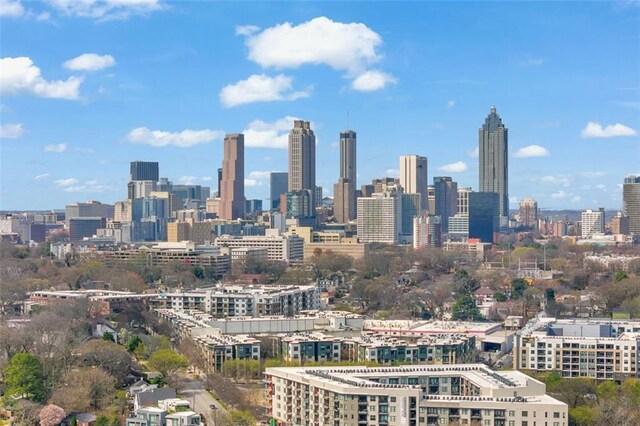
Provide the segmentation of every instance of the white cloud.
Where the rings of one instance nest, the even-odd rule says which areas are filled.
[[[512,204],[518,204],[518,197],[516,196],[510,196],[509,199],[509,203]]]
[[[107,185],[98,183],[98,181],[94,180],[88,180],[82,184],[76,185],[74,184],[70,186],[65,187],[64,190],[65,192],[78,193],[98,193],[103,192],[114,189],[112,186]]]
[[[593,172],[582,172],[581,175],[582,177],[587,178],[597,178],[605,176],[605,173],[601,171],[595,171]]]
[[[171,132],[156,130],[151,130],[146,127],[140,127],[132,130],[128,133],[126,137],[129,142],[133,143],[150,145],[154,147],[176,146],[183,148],[189,147],[200,144],[212,142],[217,139],[222,139],[224,136],[224,132],[216,130],[211,130],[207,129],[201,130],[195,130],[187,129],[180,132]]]
[[[0,125],[0,139],[12,139],[19,138],[23,135],[24,131],[23,124],[19,123],[8,123]]]
[[[235,27],[235,33],[236,35],[249,36],[253,35],[255,33],[260,30],[260,27],[253,25],[239,25]]]
[[[41,22],[43,21],[47,21],[49,20],[51,16],[49,12],[43,11],[45,12],[42,12],[36,16],[36,20]]]
[[[46,178],[50,176],[50,173],[46,173],[38,175],[37,175],[32,179],[37,180],[41,180]]]
[[[447,105],[446,103],[447,108],[451,108],[455,107],[456,103],[454,100],[451,100],[447,101]]]
[[[24,15],[25,11],[24,8],[19,0],[0,0],[0,17],[18,18]]]
[[[57,153],[61,153],[66,151],[67,147],[68,146],[64,143],[59,143],[61,144],[49,144],[44,146],[44,151],[46,152]]]
[[[112,55],[100,55],[93,53],[86,53],[66,61],[63,65],[66,69],[77,71],[95,71],[114,66],[117,64]]]
[[[351,87],[355,90],[365,92],[378,90],[384,88],[388,84],[394,84],[398,81],[390,74],[375,70],[370,70],[361,74],[353,81]]]
[[[479,147],[477,147],[473,150],[466,153],[472,158],[478,158],[479,156]]]
[[[389,177],[399,177],[400,171],[396,169],[387,169],[386,171],[386,175]]]
[[[541,157],[545,157],[550,155],[547,149],[539,145],[530,145],[525,147],[519,148],[514,155],[514,157],[518,158]]]
[[[571,182],[571,175],[555,175],[557,176],[548,175],[541,178],[533,180],[535,182],[548,185],[560,185],[564,187],[570,186]]]
[[[622,124],[618,123],[604,127],[600,124],[596,122],[588,122],[588,123],[581,133],[582,138],[606,138],[628,136],[635,136],[638,132],[631,128]]]
[[[287,116],[272,123],[267,123],[261,120],[254,120],[249,124],[247,129],[243,130],[246,147],[269,148],[285,149],[288,148],[288,136],[289,132],[293,126],[293,122],[298,118]]]
[[[181,176],[178,180],[181,184],[188,185],[193,185],[198,179],[198,177],[194,176]]]
[[[607,189],[606,185],[602,184],[599,184],[595,186],[595,188],[603,191],[606,191]]]
[[[450,173],[454,173],[463,172],[467,170],[468,168],[467,164],[461,161],[458,161],[453,163],[442,166],[437,169],[440,171]]]
[[[55,180],[54,182],[55,184],[60,186],[67,187],[74,185],[78,183],[78,180],[75,178],[65,178],[67,179],[63,179]]]
[[[310,90],[304,91],[292,91],[292,77],[281,74],[275,77],[270,77],[261,73],[260,75],[252,75],[247,79],[226,86],[219,92],[219,98],[222,105],[226,107],[232,107],[255,102],[264,102],[282,100],[293,100],[310,96]]]
[[[542,58],[530,58],[525,60],[524,60],[519,63],[519,66],[523,67],[540,66],[544,64],[546,59]]]
[[[262,182],[259,181],[255,179],[246,178],[245,180],[244,178],[244,183],[246,187],[249,187],[262,186]]]
[[[562,199],[566,198],[568,194],[565,191],[561,190],[551,194],[550,197],[553,199]]]
[[[39,97],[73,100],[79,99],[79,87],[83,81],[82,77],[71,76],[67,80],[47,81],[41,76],[40,70],[29,57],[9,57],[0,59],[0,93],[7,95],[16,94],[23,92],[29,92]]]
[[[261,180],[265,180],[270,179],[270,174],[273,172],[269,171],[253,171],[249,173],[248,178],[250,179]]]
[[[201,179],[201,180],[206,182],[211,181],[214,179],[210,176],[203,176]]]
[[[288,69],[297,68],[303,65],[326,65],[337,71],[344,71],[349,78],[356,78],[352,85],[355,90],[368,91],[380,89],[388,83],[396,82],[390,74],[370,69],[372,65],[381,61],[383,57],[377,50],[382,44],[382,37],[363,23],[346,23],[336,22],[326,17],[318,17],[295,26],[287,22],[260,31],[257,27],[249,26],[236,27],[236,33],[246,37],[245,43],[248,49],[248,59],[265,68]]]
[[[143,15],[154,11],[161,10],[165,7],[159,0],[60,0],[49,0],[52,6],[68,16],[86,17],[101,20],[122,19],[126,19],[134,15]]]
[[[572,197],[571,201],[572,203],[576,203],[580,201],[581,201],[582,198],[579,196],[575,196],[573,197]]]

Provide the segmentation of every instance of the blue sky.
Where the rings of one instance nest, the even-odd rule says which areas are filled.
[[[460,185],[478,188],[478,159],[473,155],[478,143],[478,129],[493,104],[509,129],[510,193],[513,202],[528,196],[537,199],[541,208],[621,208],[621,184],[626,174],[640,172],[640,9],[637,2],[387,2],[259,3],[237,2],[162,2],[158,0],[102,0],[33,2],[0,0],[0,19],[1,209],[59,209],[69,202],[95,199],[110,203],[125,198],[130,160],[160,161],[160,173],[176,183],[198,183],[215,188],[216,169],[221,166],[223,133],[246,132],[246,198],[268,198],[268,171],[287,171],[286,134],[294,117],[310,120],[317,136],[317,182],[330,194],[339,172],[337,143],[339,131],[349,126],[358,133],[358,184],[397,172],[399,155],[418,154],[429,158],[429,176],[452,176]]]

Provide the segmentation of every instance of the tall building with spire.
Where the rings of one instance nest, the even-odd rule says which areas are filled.
[[[428,173],[427,165],[428,161],[426,157],[415,155],[400,156],[400,177],[400,182],[405,194],[421,194],[421,210],[424,211],[429,209],[428,200]]]
[[[294,126],[289,134],[289,163],[288,186],[288,192],[294,192],[303,190],[309,192],[309,198],[312,206],[315,206],[316,168],[316,155],[315,150],[316,140],[314,132],[311,130],[309,121],[299,120],[294,120]]]
[[[340,176],[338,181],[334,186],[334,216],[337,221],[341,223],[345,223],[356,218],[356,194],[357,172],[357,162],[356,157],[357,153],[356,136],[356,132],[351,130],[347,130],[340,133]]]
[[[244,134],[227,134],[224,139],[224,154],[222,170],[222,179],[220,185],[220,200],[219,217],[223,219],[231,219],[244,218],[245,210],[244,179]]]
[[[504,125],[494,105],[485,120],[485,122],[479,130],[479,186],[480,192],[496,192],[499,196],[499,210],[501,225],[508,222],[509,212],[508,177],[508,130]]]

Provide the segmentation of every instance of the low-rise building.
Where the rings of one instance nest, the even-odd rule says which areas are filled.
[[[219,333],[217,334],[213,333],[204,335],[195,335],[193,339],[203,355],[208,365],[217,371],[221,370],[224,363],[229,360],[260,360],[260,341],[248,335],[240,335],[226,336]]]
[[[275,229],[268,229],[265,235],[243,236],[222,235],[215,240],[215,246],[228,247],[232,249],[241,248],[266,248],[269,260],[276,261],[295,262],[303,260],[303,250],[304,242],[302,238],[296,235],[280,235],[279,231]]]
[[[389,425],[423,425],[452,424],[517,426],[546,422],[547,426],[568,426],[568,405],[546,395],[546,389],[543,383],[517,371],[494,372],[480,364],[436,366],[363,367],[313,367],[267,368],[265,372],[267,406],[271,418],[279,425]]]

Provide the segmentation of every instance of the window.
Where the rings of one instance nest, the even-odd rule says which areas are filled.
[[[560,413],[558,412],[554,412],[553,414],[553,418],[560,418]]]
[[[389,419],[391,423],[394,423],[396,421],[396,417],[394,416],[390,416]]]
[[[522,411],[522,417],[528,417],[528,411]],[[527,426],[525,425],[523,424],[523,426]],[[527,422],[522,422],[525,423]]]
[[[374,421],[376,420],[376,416],[375,415],[371,415],[370,418],[370,420]]]
[[[515,411],[513,410],[509,410],[508,414],[510,418],[511,417],[514,417],[515,415]]]
[[[396,397],[390,397],[390,402],[395,403],[396,401]]]

